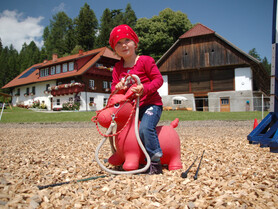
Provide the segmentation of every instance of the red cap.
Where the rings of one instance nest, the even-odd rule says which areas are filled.
[[[134,41],[136,45],[138,44],[139,40],[137,35],[130,26],[123,24],[125,25],[121,25],[117,26],[111,31],[109,41],[110,46],[115,50],[115,46],[120,39],[126,38],[130,39]]]

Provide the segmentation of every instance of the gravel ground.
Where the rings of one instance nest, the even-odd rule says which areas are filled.
[[[0,124],[0,208],[150,208],[278,208],[278,154],[271,153],[268,148],[261,148],[257,145],[250,145],[247,140],[247,135],[252,131],[253,121],[196,121],[192,122],[181,122],[176,129],[180,136],[181,143],[183,170],[169,171],[165,167],[162,175],[109,175],[100,168],[93,158],[95,149],[102,138],[98,133],[93,123],[61,123],[45,124],[41,123],[29,124]],[[199,160],[195,163],[186,179],[180,177],[181,173],[187,169],[197,156],[201,156],[204,149],[205,152],[197,180],[193,179]],[[37,186],[74,180],[103,175],[107,177],[81,182],[75,182],[55,187],[39,190]],[[104,159],[110,157],[109,143],[106,143],[100,154],[100,158]],[[171,122],[164,122],[160,124],[167,124]]]

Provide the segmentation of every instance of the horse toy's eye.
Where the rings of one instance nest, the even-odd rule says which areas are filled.
[[[118,103],[114,105],[115,108],[119,108],[120,106],[120,104]]]

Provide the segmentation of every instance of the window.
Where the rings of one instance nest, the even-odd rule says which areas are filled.
[[[26,94],[29,95],[29,88],[26,88]]]
[[[94,88],[95,84],[94,86],[94,80],[89,80],[89,86],[90,88]]]
[[[55,66],[52,66],[51,69],[50,74],[53,75],[55,74]]]
[[[74,69],[74,62],[70,62],[69,65],[69,71],[73,71]]]
[[[112,84],[112,82],[109,82],[109,87],[111,90]]]
[[[108,98],[104,98],[103,102],[103,106],[106,106],[107,104]]]
[[[45,76],[48,76],[49,74],[49,68],[44,69],[45,71]]]
[[[60,99],[57,99],[57,105],[60,105]]]
[[[61,73],[61,65],[56,65],[56,71],[57,75],[59,73]]]
[[[20,88],[18,88],[17,91],[16,95],[20,96]]]
[[[183,102],[181,100],[175,99],[173,100],[173,104],[181,104]]]
[[[90,103],[94,103],[94,97],[90,97]]]
[[[40,72],[40,77],[44,77],[45,76],[44,69],[41,69]]]
[[[35,86],[33,86],[32,88],[32,92],[35,96]]]
[[[227,98],[222,98],[221,100],[221,104],[224,105],[229,105],[229,99]]]
[[[44,68],[46,69],[41,69],[40,72],[40,77],[44,77],[49,75],[49,68]]]
[[[50,84],[46,84],[46,91],[48,91],[50,86]]]
[[[103,81],[103,87],[104,89],[108,88],[108,82],[107,81]]]
[[[67,63],[64,63],[63,66],[62,72],[67,72],[68,71],[67,67]]]

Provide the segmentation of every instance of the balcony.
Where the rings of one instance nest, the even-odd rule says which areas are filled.
[[[49,91],[51,91],[51,94],[54,96],[62,96],[71,94],[76,93],[78,93],[84,90],[84,86],[86,85],[79,83],[73,83],[69,84],[63,84],[56,86],[49,87]]]

